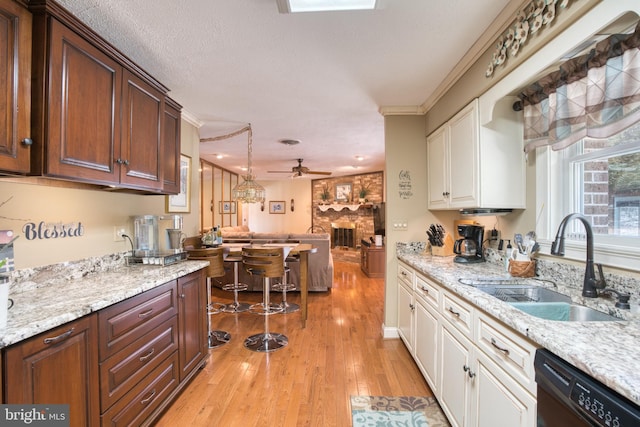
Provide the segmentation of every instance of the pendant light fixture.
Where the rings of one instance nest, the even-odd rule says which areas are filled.
[[[266,190],[259,184],[255,181],[255,177],[252,172],[252,129],[250,123],[246,128],[248,135],[248,152],[247,173],[246,175],[242,175],[243,181],[234,187],[232,191],[233,199],[240,203],[264,203],[266,194]]]

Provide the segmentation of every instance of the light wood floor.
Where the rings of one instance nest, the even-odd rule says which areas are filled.
[[[301,330],[300,313],[269,316],[270,331],[288,335],[289,346],[271,353],[256,353],[243,348],[245,337],[263,330],[264,317],[247,313],[214,315],[212,319],[215,328],[227,330],[232,336],[232,341],[221,348],[210,350],[209,362],[158,421],[158,426],[339,426],[351,426],[350,395],[427,396],[433,395],[400,339],[382,339],[384,279],[370,279],[360,272],[359,264],[336,262],[332,292],[310,293],[308,326]],[[214,301],[229,302],[232,294],[214,289]],[[261,293],[241,293],[241,301],[254,302],[261,300]],[[299,294],[288,294],[289,301],[298,302]],[[272,300],[279,300],[279,296],[272,293]]]

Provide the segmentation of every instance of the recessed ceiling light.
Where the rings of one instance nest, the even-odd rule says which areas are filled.
[[[362,10],[370,10],[376,8],[377,0],[276,0],[280,14],[281,13],[313,12],[326,11]]]
[[[216,157],[218,159],[222,159],[223,157],[223,155],[221,154],[217,154]]]
[[[277,142],[283,143],[282,144],[291,146],[292,145],[296,145],[300,143],[302,141],[295,139],[281,139]]]
[[[362,156],[355,156],[355,159],[359,161],[363,161],[364,159],[364,157]]]

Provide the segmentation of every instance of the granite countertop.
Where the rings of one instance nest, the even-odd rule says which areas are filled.
[[[637,404],[640,404],[640,361],[637,356],[640,345],[640,309],[637,301],[632,301],[632,310],[618,310],[613,307],[613,302],[602,298],[588,299],[581,297],[579,291],[558,285],[556,290],[571,296],[574,301],[625,318],[618,321],[590,322],[569,322],[544,320],[527,314],[498,299],[470,286],[459,283],[459,279],[476,279],[480,277],[493,277],[512,278],[501,267],[491,263],[467,264],[453,264],[453,257],[433,257],[429,254],[397,249],[397,258],[408,264],[417,271],[441,284],[446,288],[490,315],[496,318],[539,345],[546,348],[571,364],[615,390]]]
[[[128,266],[123,264],[106,270],[75,275],[71,266],[65,273],[58,270],[43,272],[20,282],[19,286],[12,286],[8,296],[14,301],[14,305],[8,312],[7,326],[0,329],[0,349],[89,314],[208,266],[208,261],[183,261],[178,263],[162,267],[139,264]]]

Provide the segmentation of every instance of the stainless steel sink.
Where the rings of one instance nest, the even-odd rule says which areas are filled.
[[[511,303],[533,303],[556,302],[562,302],[571,303],[570,297],[546,288],[535,286],[492,285],[482,285],[480,286],[474,286],[478,289],[503,301]]]
[[[562,302],[530,302],[526,303],[509,303],[514,307],[526,313],[546,320],[563,321],[576,321],[580,322],[589,321],[619,321],[621,319],[590,308],[577,304]]]
[[[543,287],[526,284],[519,284],[510,280],[501,280],[491,281],[483,279],[463,281],[460,282],[474,287],[479,290],[495,297],[530,315],[547,320],[562,321],[617,321],[623,320],[579,304],[572,303],[571,298],[568,296]]]

